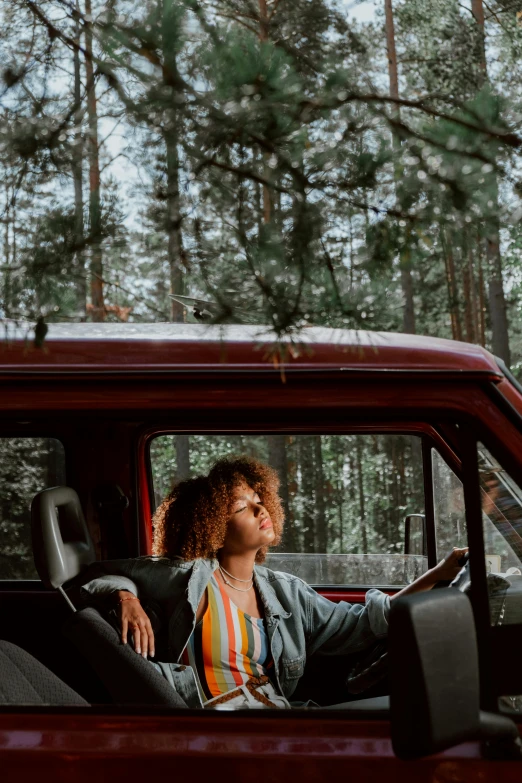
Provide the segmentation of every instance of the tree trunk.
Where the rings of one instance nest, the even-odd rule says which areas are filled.
[[[480,343],[480,335],[479,296],[477,287],[476,272],[472,247],[471,236],[467,235],[467,258],[468,274],[470,282],[470,315],[473,331],[473,343]]]
[[[315,552],[315,532],[314,493],[314,484],[313,445],[311,436],[304,436],[300,442],[301,484],[301,493],[303,505],[303,515],[302,519],[303,527],[303,551],[311,553]]]
[[[178,92],[175,86],[171,86],[171,105],[168,115],[168,123],[164,131],[167,165],[167,220],[168,258],[170,278],[170,291],[174,294],[184,295],[184,256],[182,236],[182,218],[179,181],[180,173],[179,146],[179,111],[177,107]],[[162,36],[164,67],[168,79],[173,80],[177,76],[176,43],[174,32],[174,27],[178,22],[174,12],[172,0],[162,0]],[[171,299],[171,321],[180,322],[185,321],[184,306]]]
[[[414,292],[410,253],[405,248],[400,251],[399,261],[401,284],[404,304],[403,317],[403,333],[415,333],[415,316],[413,290]],[[392,0],[385,0],[385,23],[390,95],[393,99],[399,99],[398,69],[396,52],[394,22]],[[400,141],[395,133],[393,133],[393,144],[396,152],[400,151]],[[399,107],[396,103],[392,110],[397,119],[400,115]],[[395,169],[396,190],[398,190],[399,176]]]
[[[474,327],[473,309],[473,304],[472,299],[473,295],[472,288],[472,279],[468,260],[466,247],[463,248],[464,256],[462,260],[462,273],[464,300],[465,325],[466,335],[466,341],[472,343],[476,343]]]
[[[9,269],[11,261],[10,230],[10,212],[11,214],[9,186],[6,181],[5,188],[5,206],[3,222],[4,224],[4,264],[5,266],[3,292],[3,305],[4,315],[7,319],[11,317],[11,274]]]
[[[259,18],[259,39],[261,44],[269,42],[269,18],[268,13],[267,0],[258,0]],[[266,224],[270,223],[272,215],[272,203],[270,189],[266,184],[262,184],[262,191],[263,213],[263,223]],[[264,176],[271,171],[267,164],[267,160],[268,154],[263,151],[264,171]]]
[[[181,481],[190,477],[191,470],[190,461],[190,435],[180,434],[175,436],[176,466],[176,480]]]
[[[344,548],[344,522],[343,505],[345,501],[344,495],[345,493],[343,472],[344,462],[344,451],[342,451],[344,443],[344,439],[337,439],[335,452],[336,456],[336,468],[335,472],[336,476],[336,495],[339,524],[339,536],[340,540],[339,545],[339,552],[343,554]]]
[[[448,299],[452,332],[452,338],[456,340],[462,340],[462,330],[460,321],[460,317],[458,297],[458,289],[455,271],[455,265],[453,253],[451,246],[446,242],[443,228],[441,226],[441,240],[444,256],[448,294]]]
[[[489,278],[488,295],[492,334],[492,352],[505,361],[506,365],[510,366],[510,352],[506,302],[504,293],[502,267],[502,262],[500,252],[498,221],[495,221],[496,225],[490,226],[486,240],[486,244]]]
[[[421,511],[424,507],[425,503],[423,475],[422,450],[422,441],[420,437],[414,436],[410,439],[411,445],[411,453],[412,475],[413,484],[412,491],[408,493],[410,499],[414,505],[413,512]],[[390,536],[387,537],[390,541]]]
[[[478,261],[479,266],[478,273],[478,278],[479,294],[478,298],[479,304],[479,325],[480,343],[484,348],[486,344],[486,302],[484,280],[482,261],[482,256],[479,246]]]
[[[85,318],[87,299],[87,290],[85,272],[84,239],[83,166],[83,156],[81,90],[81,71],[79,51],[76,47],[73,52],[74,88],[74,103],[75,107],[74,118],[74,138],[72,158],[72,172],[74,188],[74,223],[76,251],[75,256],[75,271],[78,310]],[[76,25],[75,36],[75,42],[79,47],[80,41],[80,25],[79,20]],[[79,0],[76,0],[76,9],[79,13]]]
[[[170,276],[170,293],[184,295],[184,278],[182,237],[179,182],[179,157],[177,137],[176,131],[172,128],[165,136],[167,159],[167,218],[168,256]],[[171,299],[171,320],[176,323],[185,321],[183,305]]]
[[[323,466],[323,458],[321,440],[321,436],[314,436],[314,458],[315,480],[315,509],[316,513],[315,528],[316,551],[320,553],[327,553],[328,541],[328,534],[326,512],[325,484]]]
[[[500,250],[500,226],[498,216],[498,185],[495,172],[490,175],[491,188],[493,192],[492,200],[494,205],[494,217],[486,223],[486,256],[488,267],[488,295],[492,334],[492,352],[504,360],[509,368],[510,361],[509,330],[508,326],[507,311],[503,282],[502,260]],[[488,81],[485,42],[485,29],[484,8],[482,0],[472,0],[471,9],[479,30],[478,59],[482,83]]]
[[[286,435],[273,435],[267,436],[268,446],[268,460],[270,465],[277,471],[280,482],[279,493],[283,506],[285,517],[285,525],[283,531],[283,537],[280,549],[285,552],[294,552],[298,551],[293,522],[294,521],[291,516],[289,498],[288,473],[286,449]]]
[[[102,229],[101,216],[101,203],[97,103],[95,85],[93,55],[93,44],[92,21],[88,21],[85,26],[85,59],[87,90],[87,107],[89,134],[88,143],[89,173],[89,208],[90,230],[91,258],[90,270],[91,274],[91,290],[92,314],[93,321],[100,322],[104,320],[105,316],[103,284]],[[85,0],[85,14],[88,19],[92,19],[92,5],[91,0]]]
[[[286,460],[286,468],[287,472],[289,511],[292,534],[292,543],[287,544],[295,547],[291,551],[298,552],[303,551],[302,548],[301,536],[302,528],[301,520],[297,520],[294,509],[295,499],[298,492],[299,454],[298,441],[290,435],[287,439]]]
[[[403,322],[403,332],[408,333],[415,334],[416,329],[415,322],[415,316],[413,292],[413,278],[411,268],[411,262],[408,254],[401,250],[400,258],[401,283],[404,301]]]
[[[356,453],[357,473],[359,500],[359,510],[360,518],[359,523],[361,534],[361,542],[362,550],[361,554],[368,554],[368,542],[366,522],[365,500],[364,491],[364,484],[362,458],[361,436],[356,436]]]
[[[479,28],[479,32],[480,36],[478,44],[478,58],[479,66],[482,72],[482,81],[486,81],[488,79],[485,47],[485,20],[483,4],[483,0],[471,0],[471,7],[472,13]]]

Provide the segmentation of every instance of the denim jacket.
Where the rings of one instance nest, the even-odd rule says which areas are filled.
[[[292,695],[303,673],[307,657],[315,653],[326,655],[340,655],[362,651],[377,639],[387,636],[388,627],[389,597],[375,588],[367,592],[365,605],[344,602],[334,603],[323,597],[298,577],[255,565],[254,577],[264,608],[266,626],[274,664],[275,677],[281,693],[287,698]],[[141,557],[134,559],[99,562],[92,565],[82,575],[82,596],[86,604],[101,604],[114,591],[127,590],[139,597],[144,604],[151,600],[158,607],[167,627],[167,662],[159,664],[163,673],[189,706],[201,707],[195,676],[191,669],[178,663],[196,624],[196,611],[212,574],[218,566],[218,560],[199,559],[194,561],[172,560],[164,558]],[[159,625],[153,622],[156,632]]]

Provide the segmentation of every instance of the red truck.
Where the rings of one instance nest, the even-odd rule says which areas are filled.
[[[519,781],[522,774],[518,735],[522,685],[522,389],[503,363],[478,346],[426,337],[307,328],[298,343],[283,350],[257,328],[196,325],[51,325],[43,347],[18,329],[8,334],[0,351],[0,639],[25,651],[86,700],[83,706],[18,701],[5,697],[6,670],[0,650],[0,771],[5,781],[129,781],[175,775],[192,780],[304,781],[335,779],[405,781]],[[450,589],[432,590],[423,611],[428,627],[420,628],[413,604],[397,610],[390,620],[390,666],[391,711],[382,692],[370,708],[362,691],[349,710],[328,709],[338,695],[313,691],[322,709],[230,713],[179,709],[153,704],[115,703],[109,688],[62,631],[71,614],[67,582],[64,594],[39,579],[33,560],[41,564],[46,543],[31,531],[30,501],[49,487],[68,487],[78,495],[86,520],[91,558],[110,559],[151,553],[151,515],[173,476],[183,468],[187,441],[197,465],[233,449],[266,454],[273,464],[286,458],[283,489],[295,528],[293,550],[272,553],[268,565],[300,575],[331,601],[361,602],[370,586],[393,593],[440,559],[451,545],[469,546],[470,559],[462,574],[466,594]],[[298,517],[309,512],[299,493],[306,484],[306,455],[343,463],[323,480],[322,514],[330,528],[312,539]],[[355,493],[360,480],[366,481],[365,493]],[[67,547],[67,530],[61,530],[62,544]]]

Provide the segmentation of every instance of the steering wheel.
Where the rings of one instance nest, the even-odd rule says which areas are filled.
[[[462,566],[462,568],[454,579],[448,583],[448,586],[456,588],[462,592],[469,593],[471,585],[469,558],[469,552],[467,552],[459,559],[458,564]]]
[[[487,573],[487,582],[491,620],[491,625],[496,626],[501,625],[505,614],[506,595],[511,583],[507,579],[497,574]],[[457,589],[466,594],[469,594],[471,586],[471,581],[469,559],[469,554],[467,553],[459,560],[459,566],[461,561],[463,566],[461,570],[449,586]]]
[[[471,581],[469,567],[469,553],[465,553],[458,561],[458,565],[461,566],[461,570],[453,580],[440,580],[434,585],[434,589],[437,589],[450,587],[456,587],[463,592],[466,592],[470,585]]]

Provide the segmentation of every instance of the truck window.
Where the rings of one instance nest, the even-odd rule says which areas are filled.
[[[49,487],[66,484],[65,471],[65,455],[62,443],[52,438],[18,437],[0,437],[0,580],[39,580],[32,557],[30,508],[33,497],[40,491]]]
[[[486,566],[488,584],[491,624],[496,625],[522,623],[522,492],[519,486],[483,444],[478,443],[479,474],[482,500],[482,517]],[[437,557],[442,558],[452,546],[467,546],[465,521],[463,484],[437,452],[433,449],[432,456],[434,496],[434,511],[437,548]]]
[[[436,548],[437,559],[441,559],[454,547],[467,547],[467,540],[463,484],[436,449],[432,449],[432,470]]]
[[[295,574],[312,585],[391,586],[407,584],[427,569],[427,559],[420,544],[421,532],[412,524],[410,554],[404,555],[405,517],[409,514],[424,514],[424,494],[420,437],[390,434],[326,435],[189,435],[163,434],[154,438],[150,447],[150,463],[155,504],[159,504],[168,493],[176,480],[207,472],[215,460],[226,455],[251,455],[277,468],[281,483],[280,491],[286,518],[283,540],[277,550],[271,550],[265,563],[271,568]]]
[[[480,484],[481,488],[486,568],[489,574],[495,575],[497,579],[490,578],[489,590],[491,623],[495,625],[518,624],[522,622],[522,492],[519,486],[483,444],[479,443],[478,448]]]

